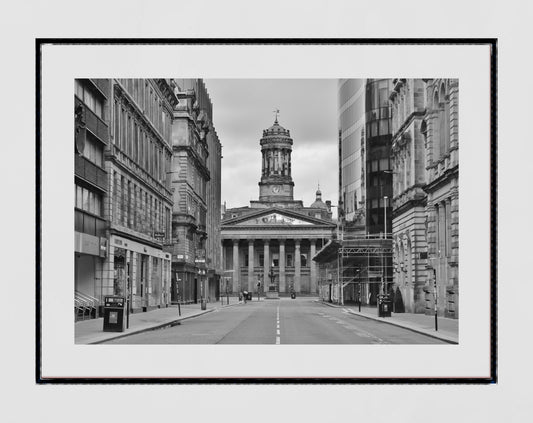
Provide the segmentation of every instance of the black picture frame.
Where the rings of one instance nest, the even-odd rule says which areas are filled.
[[[36,266],[35,295],[36,306],[35,313],[35,380],[37,384],[229,384],[360,384],[364,385],[385,384],[494,384],[498,382],[497,331],[498,324],[497,307],[497,237],[498,233],[497,216],[497,182],[498,178],[497,165],[497,106],[498,84],[498,40],[494,38],[363,38],[356,39],[340,38],[321,39],[317,38],[296,39],[292,38],[281,39],[265,38],[229,38],[223,39],[205,38],[201,39],[185,38],[179,39],[159,38],[38,38],[35,41],[35,82],[36,86],[35,101],[36,136],[35,140],[36,162],[35,197],[36,207],[35,258]],[[490,224],[490,309],[490,375],[486,377],[456,377],[434,378],[417,377],[399,378],[378,377],[360,378],[319,377],[249,378],[236,377],[224,378],[204,377],[132,378],[82,377],[44,377],[41,370],[42,360],[42,281],[41,277],[42,259],[42,236],[41,205],[43,200],[42,193],[42,165],[41,161],[42,149],[42,105],[41,101],[42,83],[41,67],[43,56],[43,45],[96,45],[241,45],[352,45],[481,45],[490,46]]]

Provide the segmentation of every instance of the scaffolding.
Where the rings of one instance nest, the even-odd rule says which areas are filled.
[[[322,300],[342,304],[346,302],[361,303],[367,305],[376,305],[378,296],[390,293],[393,280],[393,259],[392,238],[389,233],[372,235],[355,235],[329,241],[315,256],[313,260],[318,263],[319,289],[319,294]]]

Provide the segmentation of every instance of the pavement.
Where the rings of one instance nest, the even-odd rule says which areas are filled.
[[[156,309],[149,311],[130,314],[129,321],[129,327],[122,332],[103,332],[103,317],[75,322],[75,344],[97,344],[114,339],[120,338],[147,331],[178,325],[181,321],[197,317],[214,311],[217,309],[239,305],[239,301],[237,297],[230,297],[228,306],[225,297],[223,302],[207,303],[205,310],[201,310],[201,304],[182,304],[178,309],[178,305],[172,305],[167,308]]]
[[[361,311],[359,311],[359,306],[354,304],[341,306],[341,305],[318,300],[317,302],[331,307],[342,308],[352,314],[400,327],[454,344],[459,344],[458,328],[459,324],[458,319],[454,319],[438,316],[437,321],[437,332],[435,329],[435,319],[434,315],[430,315],[410,313],[391,313],[391,317],[378,317],[378,312],[377,307],[361,306]]]
[[[229,305],[225,297],[223,302],[207,303],[205,310],[201,310],[201,304],[191,304],[173,305],[166,308],[157,309],[145,312],[130,314],[129,321],[129,327],[122,332],[103,332],[103,318],[75,322],[75,344],[96,344],[151,330],[177,325],[184,320],[194,318],[212,312],[217,309],[234,306],[241,304],[237,297],[229,297]],[[360,313],[357,305],[347,305],[341,306],[337,304],[316,300],[316,302],[332,307],[342,308],[352,314],[400,327],[454,344],[458,344],[458,320],[438,316],[438,331],[435,331],[435,321],[434,316],[410,313],[391,313],[391,317],[377,317],[377,307],[362,306]],[[254,301],[258,300],[254,296]]]

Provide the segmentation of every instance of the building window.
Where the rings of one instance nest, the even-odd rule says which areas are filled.
[[[120,196],[120,202],[121,202],[120,206],[122,210],[122,222],[121,220],[122,225],[126,226],[128,217],[127,216],[127,210],[125,206],[125,193],[126,195],[125,188],[125,183],[124,178],[122,175],[120,178],[121,181],[120,186],[121,191]]]
[[[114,131],[113,142],[118,145],[119,141],[120,131],[120,105],[117,100],[116,102],[115,100],[114,107]]]
[[[451,253],[451,201],[447,201],[446,214],[446,256],[450,257]]]
[[[307,267],[307,254],[303,253],[305,254],[301,254],[301,266],[303,267]]]
[[[97,166],[102,167],[103,165],[103,145],[97,140],[88,131],[84,148],[82,155]]]
[[[82,186],[76,185],[75,197],[75,207],[82,210],[95,215],[100,216],[102,215],[102,196],[100,193],[94,192]]]
[[[99,94],[87,86],[81,80],[75,79],[75,92],[78,98],[83,101],[88,108],[100,118],[103,119],[103,101]]]

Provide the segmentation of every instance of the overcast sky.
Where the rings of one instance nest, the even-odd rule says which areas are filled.
[[[319,182],[323,201],[331,200],[333,204],[337,203],[338,170],[337,141],[337,80],[320,79],[316,80],[306,79],[207,79],[205,82],[213,104],[213,121],[222,146],[222,203],[226,200],[227,208],[249,206],[250,200],[258,200],[261,171],[261,152],[259,143],[262,136],[262,131],[274,124],[274,109],[280,109],[278,118],[279,124],[290,131],[293,141],[292,164],[292,176],[294,183],[294,200],[303,200],[304,206],[308,206],[314,201],[318,182]]]

